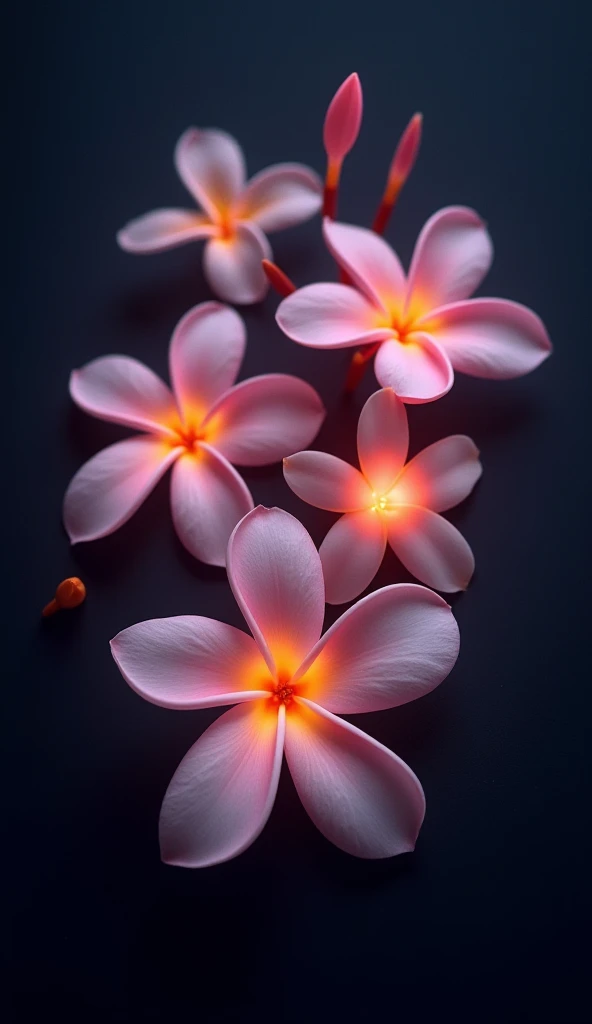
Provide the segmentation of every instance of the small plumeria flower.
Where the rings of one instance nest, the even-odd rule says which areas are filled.
[[[480,284],[492,261],[492,244],[484,224],[475,212],[465,207],[449,207],[438,212],[426,223],[418,239],[407,278],[394,251],[381,237],[369,230],[324,219],[324,237],[330,251],[354,286],[324,282],[303,287],[284,299],[277,309],[277,322],[286,335],[301,344],[315,348],[369,346],[363,360],[376,352],[374,367],[380,385],[392,388],[405,403],[431,402],[447,393],[453,384],[454,369],[478,377],[501,379],[518,377],[536,368],[551,353],[551,344],[543,324],[534,312],[514,302],[492,298],[468,298]]]
[[[288,374],[266,374],[234,384],[247,345],[244,322],[234,309],[209,301],[190,310],[176,326],[168,352],[172,390],[145,365],[134,359],[117,355],[98,358],[71,374],[70,393],[76,403],[93,416],[144,431],[139,435],[112,445],[91,458],[72,479],[64,499],[64,522],[72,543],[97,539],[114,532],[132,516],[171,465],[171,511],[177,535],[189,552],[203,562],[223,567],[229,538],[238,521],[254,507],[251,493],[232,465],[253,466],[272,464],[313,441],[326,414],[318,393],[307,383]]]
[[[230,538],[227,561],[230,586],[252,634],[206,617],[184,616],[141,622],[122,631],[111,642],[113,656],[126,682],[145,699],[168,708],[189,709],[235,704],[207,729],[181,762],[164,797],[160,820],[161,852],[165,862],[186,867],[204,867],[232,859],[250,846],[263,829],[275,800],[283,754],[305,809],[322,834],[345,852],[364,858],[383,858],[413,850],[426,807],[422,787],[411,769],[391,751],[337,715],[393,708],[429,692],[449,674],[457,658],[459,645],[458,627],[447,603],[435,593],[417,585],[402,584],[378,590],[351,608],[321,637],[325,605],[321,561],[312,540],[300,522],[283,510],[258,507],[240,522]]]
[[[405,407],[390,388],[373,393],[361,411],[357,432],[358,455],[362,472],[333,455],[314,451],[300,452],[284,460],[284,476],[291,489],[303,500],[316,507],[345,513],[330,529],[320,548],[328,604],[339,604],[354,599],[370,584],[383,560],[387,541],[408,571],[424,583],[440,591],[451,592],[466,589],[474,571],[474,558],[469,546],[458,530],[438,513],[452,508],[468,496],[482,473],[478,450],[470,438],[460,435],[450,436],[429,446],[406,464],[409,434]]]
[[[204,254],[204,273],[214,293],[227,302],[247,304],[259,301],[266,295],[268,284],[261,266],[262,259],[272,259],[272,252],[265,234],[301,223],[314,215],[322,205],[322,184],[313,170],[296,163],[286,163],[270,166],[246,182],[246,170],[243,152],[234,138],[222,131],[190,128],[181,137],[175,149],[175,163],[178,174],[200,208],[200,212],[169,208],[156,210],[129,222],[117,235],[119,245],[127,251],[140,254],[160,252],[198,239],[207,239]]]

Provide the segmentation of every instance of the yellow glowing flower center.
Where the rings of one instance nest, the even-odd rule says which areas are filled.
[[[198,442],[204,440],[206,436],[206,432],[193,426],[177,426],[175,429],[175,437],[173,443],[175,445],[182,445],[190,451],[194,451]]]

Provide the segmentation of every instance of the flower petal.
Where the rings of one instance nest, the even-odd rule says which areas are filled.
[[[208,564],[222,566],[226,565],[226,553],[229,539],[235,526],[253,506],[252,498],[244,481],[228,462],[208,445],[201,443],[195,452],[185,451],[176,464],[171,479],[171,510],[176,531],[183,545],[195,557]]]
[[[418,307],[422,311],[466,298],[472,294],[481,282],[489,269],[493,258],[493,246],[485,225],[476,212],[466,207],[447,207],[437,212],[427,221],[418,238],[411,263],[408,281],[408,303],[412,314]]]
[[[526,374],[541,364],[552,351],[552,345],[542,321],[533,311],[518,303],[499,299],[474,299],[469,301],[456,303],[434,310],[426,319],[426,324],[422,329],[428,331],[443,348],[455,369],[473,376],[495,379],[510,379]]]
[[[244,355],[246,344],[246,330],[243,320],[235,310],[215,302],[204,302],[190,310],[183,316],[174,331],[169,351],[170,375],[176,397],[185,422],[195,425],[201,424],[211,406],[235,381]]]
[[[406,280],[404,272],[397,255],[384,239],[371,230],[338,222],[325,218],[323,224],[323,233],[326,245],[334,258],[361,291],[365,294],[369,301],[381,308],[387,315],[403,309],[406,293]]]
[[[143,430],[170,433],[165,424],[175,419],[177,412],[175,401],[171,391],[155,373],[138,360],[123,356],[114,355],[97,358],[71,373],[69,387],[72,399],[85,411],[100,419]]]
[[[213,238],[207,243],[204,253],[204,271],[211,288],[223,300],[239,304],[250,304],[263,300],[268,288],[268,282],[262,267],[262,260],[272,258],[271,249],[265,235],[255,224],[243,223],[235,226],[233,235],[229,238]]]
[[[436,512],[441,512],[456,506],[468,496],[483,472],[477,447],[469,437],[462,435],[452,435],[427,447],[412,459],[404,468],[389,496],[390,502],[425,506]]]
[[[409,767],[392,752],[360,730],[309,701],[298,699],[298,709],[287,715],[285,746],[286,758],[299,796],[309,816],[324,836],[341,849],[355,856],[371,859],[386,858],[413,850],[425,814],[425,801],[421,784]]]
[[[333,712],[347,714],[382,710],[403,704],[428,693],[444,680],[455,664],[459,649],[459,630],[450,608],[443,598],[424,587],[413,584],[396,584],[371,593],[346,611],[319,641],[298,673],[305,696]]]
[[[130,221],[117,233],[117,241],[120,247],[126,251],[139,254],[147,254],[165,251],[189,242],[211,236],[216,231],[208,217],[195,212],[178,209],[159,209],[143,215]]]
[[[267,677],[267,669],[253,639],[243,631],[225,623],[200,616],[184,615],[141,622],[121,631],[111,642],[112,655],[124,678],[133,690],[152,703],[169,708],[190,709],[228,704],[270,696],[260,685]]]
[[[318,432],[325,416],[325,409],[317,392],[305,381],[286,374],[266,374],[243,381],[224,394],[209,414],[205,425],[211,427],[217,450],[233,463],[245,466],[267,465],[276,462],[311,443]]]
[[[188,190],[207,213],[214,220],[227,213],[244,186],[246,173],[243,153],[235,139],[225,132],[217,130],[200,130],[196,128],[190,128],[181,137],[176,146],[174,159],[178,174]]]
[[[284,459],[284,476],[291,490],[304,501],[316,507],[338,512],[347,512],[370,507],[372,503],[372,494],[369,486],[360,472],[349,464],[337,457],[327,453],[314,451],[302,451]]]
[[[303,165],[295,163],[285,163],[271,166],[255,175],[247,185],[237,204],[234,215],[239,219],[254,220],[264,232],[277,231],[300,223],[307,220],[317,213],[322,203],[322,184],[315,172]]]
[[[415,505],[399,505],[388,523],[388,538],[390,545],[407,570],[428,586],[444,592],[454,592],[467,589],[474,571],[475,561],[470,547],[460,532],[447,520],[432,510]]]
[[[278,508],[268,509],[259,506],[239,523],[232,535],[228,549],[228,578],[235,597],[272,672],[291,676],[320,636],[324,615],[324,583],[319,555],[308,533],[297,519]]]
[[[408,449],[409,436],[407,416],[404,404],[396,396],[392,388],[386,388],[372,394],[365,404],[360,414],[357,432],[357,447],[361,469],[374,491],[382,495],[391,487],[404,465]]]
[[[180,763],[165,794],[160,817],[161,858],[167,863],[185,867],[203,867],[227,861],[241,853],[253,843],[266,823],[274,803],[280,774],[285,732],[285,712],[283,706],[274,714],[257,702],[240,704],[221,715],[203,734]]]
[[[305,286],[283,300],[278,307],[276,314],[277,323],[287,336],[305,346],[316,348],[337,348],[354,346],[380,341],[393,337],[393,330],[377,326],[377,311],[358,290],[345,285],[334,283],[322,283]]]
[[[386,549],[386,533],[381,516],[370,509],[346,513],[329,530],[319,549],[325,582],[326,594],[326,602],[332,605],[344,603],[356,599],[372,581],[381,564]]]
[[[427,334],[414,333],[407,336],[408,340],[404,343],[394,340],[390,340],[383,343],[376,354],[374,366],[376,377],[383,388],[390,387],[403,402],[410,404],[419,404],[436,400],[449,391],[454,381],[454,374],[447,355],[439,345]]]
[[[112,533],[132,516],[182,450],[150,437],[134,437],[107,447],[85,463],[70,482],[64,500],[63,513],[64,525],[72,543],[94,540]]]

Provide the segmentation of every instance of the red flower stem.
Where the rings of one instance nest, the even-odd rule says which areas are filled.
[[[363,377],[368,363],[378,350],[380,343],[374,343],[362,347],[354,352],[346,380],[344,389],[347,394],[351,394],[359,384]]]
[[[265,274],[270,284],[283,299],[296,291],[296,286],[280,268],[274,263],[266,259],[262,259],[262,266]]]

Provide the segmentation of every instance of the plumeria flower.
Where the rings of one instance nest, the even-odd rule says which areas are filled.
[[[181,137],[175,149],[175,163],[178,174],[200,208],[199,212],[168,208],[156,210],[129,222],[117,235],[119,245],[127,251],[140,254],[159,252],[199,239],[207,239],[204,254],[204,272],[213,292],[226,301],[245,304],[259,301],[265,296],[268,285],[261,266],[262,258],[272,259],[272,252],[265,234],[301,223],[314,215],[322,205],[322,184],[313,170],[296,163],[284,163],[271,166],[257,174],[247,183],[244,155],[236,140],[223,131],[190,128]]]
[[[321,638],[325,596],[320,558],[312,540],[300,522],[283,510],[258,507],[240,522],[230,538],[227,561],[230,586],[252,634],[206,617],[184,616],[142,622],[120,632],[111,643],[114,658],[129,686],[149,701],[168,708],[190,709],[235,704],[207,729],[181,762],[165,795],[160,818],[161,851],[165,862],[187,867],[202,867],[230,860],[250,846],[263,829],[275,800],[283,752],[304,808],[320,831],[342,850],[363,858],[382,858],[412,850],[424,816],[425,803],[421,784],[407,765],[385,747],[337,715],[388,709],[419,697],[436,687],[452,669],[459,650],[458,628],[447,603],[435,593],[417,585],[402,584],[378,590],[351,608]]]
[[[390,388],[373,393],[362,409],[358,423],[357,442],[361,472],[333,455],[314,451],[300,452],[284,460],[284,476],[291,489],[303,500],[316,507],[345,513],[330,529],[320,548],[328,604],[339,604],[354,599],[371,583],[382,561],[388,542],[407,570],[423,582],[438,590],[452,592],[467,588],[474,570],[474,558],[469,546],[458,530],[438,513],[451,508],[468,496],[482,473],[478,450],[470,438],[460,435],[450,436],[429,446],[406,464],[409,434],[405,407]]]
[[[380,237],[367,229],[324,220],[324,236],[331,253],[356,287],[334,283],[320,283],[303,287],[280,303],[276,321],[288,336],[303,345],[319,348],[373,346],[377,350],[373,368],[382,387],[391,387],[406,403],[421,403],[436,400],[451,389],[455,369],[477,377],[504,379],[520,376],[536,368],[551,352],[551,343],[539,316],[515,302],[491,298],[468,298],[479,285],[492,262],[493,246],[484,224],[475,212],[463,207],[448,207],[431,216],[419,235],[407,278],[393,249]]]
[[[171,506],[173,521],[181,542],[196,558],[213,565],[224,566],[228,541],[234,527],[253,506],[251,493],[232,465],[255,466],[271,464],[313,441],[326,413],[317,392],[303,380],[285,374],[267,374],[234,384],[246,347],[245,325],[236,311],[211,301],[189,310],[176,327],[168,350],[172,391],[148,367],[134,359],[117,355],[98,358],[70,375],[70,392],[76,404],[95,417],[139,429],[144,433],[112,445],[88,460],[71,481],[64,500],[64,522],[72,543],[93,540],[111,534],[131,517],[171,465]]]

